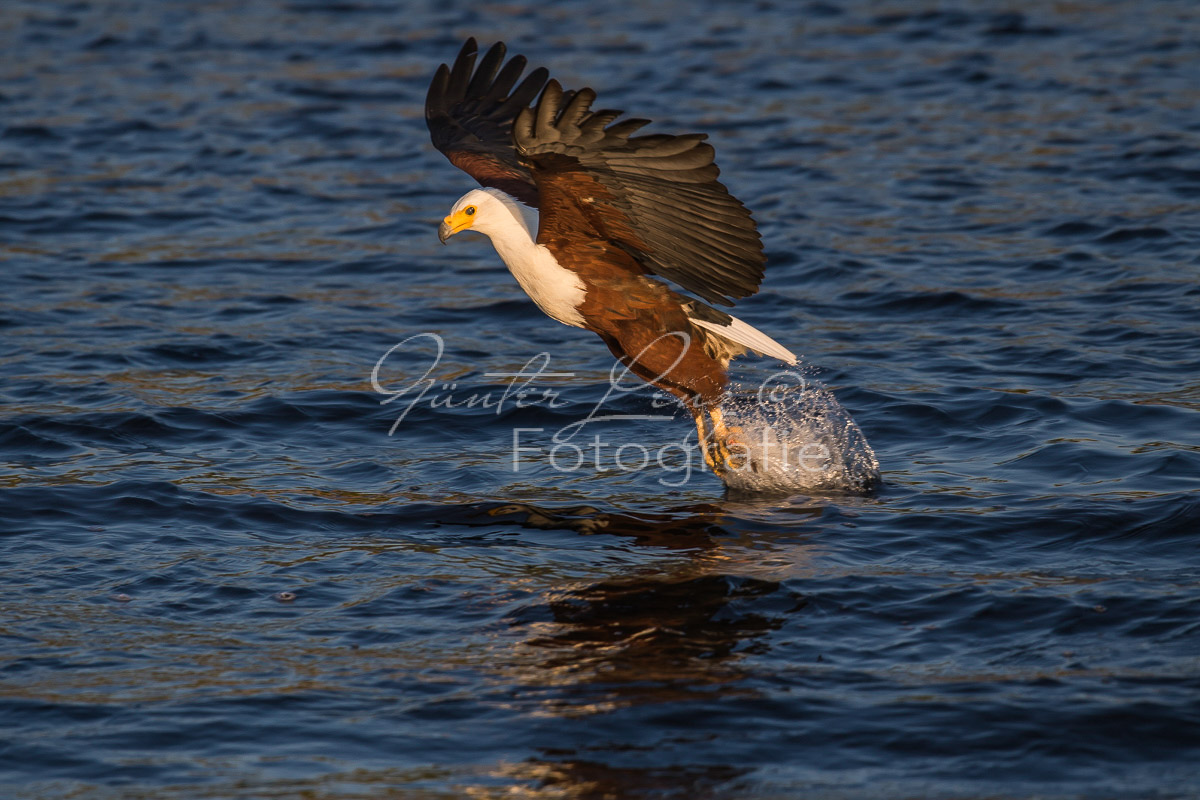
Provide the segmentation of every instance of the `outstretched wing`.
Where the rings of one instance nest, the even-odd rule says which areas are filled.
[[[493,45],[475,68],[478,50],[475,38],[465,42],[452,67],[441,65],[435,73],[426,97],[425,116],[433,144],[456,166],[468,173],[482,185],[499,189],[536,208],[538,201],[537,190],[529,171],[517,158],[512,137],[512,124],[517,114],[532,103],[547,81],[548,73],[544,68],[535,69],[517,85],[526,64],[525,57],[517,55],[504,64],[506,49],[503,43]]]
[[[590,110],[596,94],[588,88],[566,95],[556,81],[548,82],[536,107],[520,111],[512,128],[518,156],[526,164],[542,198],[539,240],[576,234],[581,221],[592,229],[590,233],[625,250],[648,272],[669,280],[708,301],[732,306],[733,300],[755,293],[762,279],[765,260],[760,237],[750,213],[719,181],[713,148],[704,142],[705,134],[631,136],[649,121],[634,118],[616,122],[622,111]]]

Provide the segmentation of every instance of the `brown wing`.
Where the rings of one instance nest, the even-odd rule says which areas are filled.
[[[465,42],[452,68],[442,64],[435,73],[426,97],[425,116],[433,144],[456,166],[468,173],[482,185],[497,188],[536,208],[538,201],[537,189],[527,167],[520,163],[514,148],[512,126],[514,118],[534,100],[547,81],[548,73],[544,68],[535,69],[517,86],[518,81],[526,65],[526,59],[518,54],[503,65],[506,49],[503,43],[493,44],[475,69],[477,45],[473,37]]]
[[[732,306],[733,300],[756,293],[763,276],[764,257],[761,240],[749,211],[719,182],[713,148],[704,142],[705,134],[630,136],[649,121],[636,119],[613,122],[624,112],[607,110],[591,111],[595,93],[588,88],[567,96],[556,81],[548,82],[536,107],[520,111],[513,125],[513,135],[520,160],[528,166],[543,201],[538,240],[576,235],[601,238],[629,253],[647,272],[661,276],[708,301]],[[592,231],[577,230],[582,218]]]

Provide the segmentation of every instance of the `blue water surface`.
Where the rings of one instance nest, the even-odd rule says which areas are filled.
[[[555,3],[5,0],[0,19],[0,795],[17,798],[1171,798],[1200,796],[1200,10],[1192,2],[763,2]],[[736,312],[804,357],[799,379],[828,384],[876,451],[884,482],[875,494],[730,494],[687,448],[690,418],[648,391],[611,387],[612,356],[594,335],[539,314],[481,237],[437,243],[436,224],[472,182],[430,147],[420,107],[432,71],[470,36],[507,42],[569,86],[593,86],[602,104],[654,119],[656,132],[709,131],[728,187],[755,212],[770,257],[764,286]],[[752,387],[775,367],[747,358],[738,379]],[[578,453],[554,438],[574,423]]]

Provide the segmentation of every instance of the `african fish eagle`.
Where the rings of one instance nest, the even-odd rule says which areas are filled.
[[[460,197],[438,229],[441,241],[467,229],[486,235],[523,290],[545,314],[562,323],[595,331],[630,372],[679,398],[694,417],[705,462],[719,475],[735,465],[719,403],[728,385],[729,360],[749,350],[795,365],[796,356],[764,333],[708,303],[728,305],[759,290],[765,261],[761,240],[749,211],[717,180],[719,172],[705,134],[632,136],[649,120],[620,118],[624,111],[591,109],[596,93],[589,88],[567,92],[540,67],[518,83],[527,61],[519,54],[505,62],[505,44],[495,43],[476,66],[477,44],[468,38],[451,68],[444,64],[436,70],[426,98],[425,116],[434,146],[483,186]],[[654,275],[701,298],[688,298]]]

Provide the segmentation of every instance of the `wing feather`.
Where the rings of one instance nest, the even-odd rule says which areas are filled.
[[[505,52],[504,48],[493,46],[487,52],[476,68],[465,91],[465,96],[485,100],[489,97],[496,77],[504,58]]]
[[[553,193],[552,209],[575,208],[569,216],[572,226],[584,221],[593,227],[593,235],[612,242],[634,257],[647,272],[663,277],[710,302],[732,305],[734,300],[755,293],[762,279],[765,260],[760,238],[749,212],[720,182],[713,149],[704,134],[631,136],[648,123],[640,119],[616,120],[621,112],[589,110],[596,93],[584,88],[568,99],[554,80],[549,81],[536,105],[519,113],[512,129],[518,155],[529,168],[541,194]],[[545,235],[571,237],[572,230],[555,230],[555,215],[544,214],[541,223]]]
[[[452,67],[441,65],[435,72],[426,97],[425,116],[433,144],[454,164],[468,173],[482,185],[501,189],[535,208],[538,203],[537,189],[529,170],[519,159],[514,147],[512,131],[514,118],[535,100],[550,76],[544,68],[535,69],[516,85],[528,62],[519,54],[505,63],[506,48],[502,42],[494,44],[476,65],[478,50],[475,39],[466,40]]]

